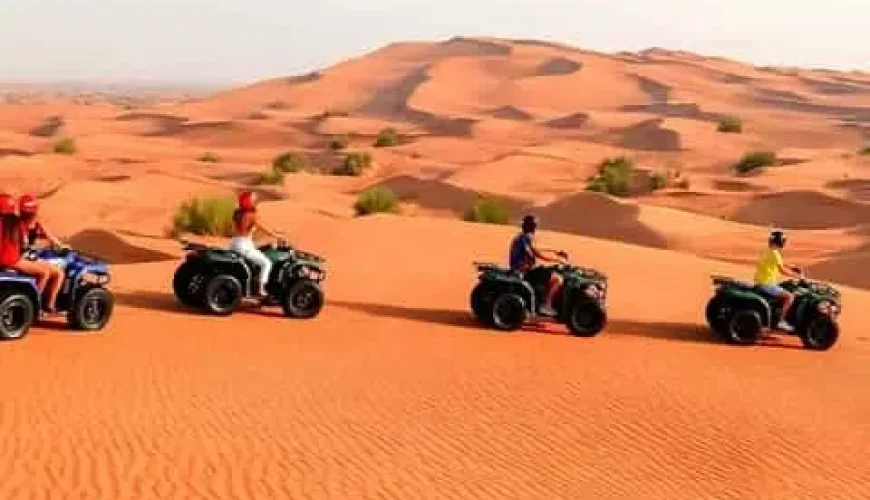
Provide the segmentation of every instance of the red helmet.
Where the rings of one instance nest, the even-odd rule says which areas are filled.
[[[12,215],[16,214],[17,208],[15,200],[11,195],[5,194],[0,194],[0,215]]]
[[[255,193],[249,191],[245,191],[240,194],[238,198],[238,203],[240,208],[245,210],[249,210],[254,209],[255,201]]]
[[[37,215],[39,206],[37,199],[33,195],[29,194],[25,194],[19,198],[18,205],[19,215]]]

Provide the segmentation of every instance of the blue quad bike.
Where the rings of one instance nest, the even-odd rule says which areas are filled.
[[[779,301],[751,283],[720,276],[712,276],[715,292],[706,307],[706,319],[712,331],[730,343],[737,345],[754,345],[759,339],[764,329],[775,331],[783,314]],[[784,280],[779,286],[795,295],[795,300],[784,320],[794,329],[783,333],[798,336],[805,348],[818,351],[828,350],[836,344],[840,331],[838,320],[842,310],[841,298],[838,290],[828,284],[804,278]]]
[[[54,261],[63,267],[65,279],[58,296],[56,304],[58,311],[66,313],[69,327],[74,330],[95,331],[103,329],[111,317],[114,307],[114,296],[106,286],[111,279],[107,263],[96,257],[72,250],[39,249],[25,252],[26,258]],[[43,315],[42,298],[38,292],[35,279],[8,269],[0,269],[0,340],[16,340],[25,336],[34,322]]]
[[[514,331],[520,329],[530,317],[534,318],[546,292],[547,283],[530,282],[527,277],[496,264],[484,263],[474,263],[479,273],[478,282],[472,291],[470,299],[472,314],[484,325],[503,331]],[[606,301],[608,282],[607,276],[593,269],[578,267],[567,263],[568,257],[563,251],[561,255],[566,262],[546,268],[562,277],[563,285],[553,300],[553,309],[558,313],[554,320],[565,324],[572,336],[593,337],[605,328],[607,321]]]
[[[176,298],[182,305],[214,315],[225,316],[232,314],[239,306],[244,298],[253,298],[253,290],[259,290],[259,267],[237,252],[228,249],[181,241],[187,256],[175,273],[173,279],[173,288]],[[321,284],[326,275],[323,265],[324,258],[290,247],[286,242],[281,241],[276,245],[266,245],[259,248],[273,263],[266,289],[269,296],[260,298],[259,305],[280,305],[286,317],[302,319],[310,319],[318,315],[325,302]]]

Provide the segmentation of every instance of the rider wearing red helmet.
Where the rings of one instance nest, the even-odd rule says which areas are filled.
[[[44,303],[46,312],[51,313],[55,311],[56,300],[61,284],[61,279],[56,278],[61,274],[58,269],[46,263],[28,260],[22,256],[23,226],[19,212],[19,206],[11,196],[4,194],[0,196],[0,266],[34,277],[37,282],[37,288],[41,294],[47,291],[47,299]]]
[[[47,231],[41,222],[38,217],[39,206],[38,201],[33,195],[27,194],[19,197],[18,209],[22,224],[22,229],[24,232],[25,244],[28,248],[33,247],[39,239],[46,239],[52,246],[60,248],[65,245],[54,237]]]
[[[231,241],[230,248],[256,264],[259,268],[260,273],[259,280],[260,288],[259,292],[264,298],[267,294],[266,288],[272,267],[272,263],[266,255],[258,249],[253,240],[254,231],[259,230],[274,238],[280,238],[280,236],[260,223],[257,217],[256,204],[256,194],[250,191],[245,191],[238,196],[238,206],[233,215],[233,237]]]

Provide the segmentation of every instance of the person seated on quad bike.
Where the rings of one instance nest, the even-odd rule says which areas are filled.
[[[537,217],[533,215],[526,215],[522,221],[522,232],[513,239],[510,246],[509,264],[511,269],[523,275],[525,279],[531,283],[547,283],[547,288],[543,303],[539,309],[539,314],[556,317],[557,313],[552,307],[552,300],[562,283],[562,278],[550,269],[536,265],[538,260],[546,262],[561,262],[565,257],[565,253],[553,250],[540,248],[535,243],[534,236],[538,223]],[[548,253],[556,256],[555,258],[547,256]]]
[[[259,268],[260,295],[264,297],[268,295],[266,288],[272,267],[272,263],[266,255],[258,249],[253,240],[253,234],[258,229],[272,237],[280,240],[281,236],[261,224],[257,218],[256,205],[256,195],[249,190],[240,194],[238,201],[238,208],[234,211],[233,218],[234,233],[230,245],[230,249],[238,253],[256,264]]]
[[[18,213],[18,207],[14,198],[5,194],[0,196],[0,267],[7,268],[35,278],[37,283],[37,289],[42,296],[47,290],[47,296],[44,305],[44,311],[50,314],[55,313],[56,300],[61,286],[61,279],[56,279],[58,273],[56,268],[44,262],[34,261],[24,258],[22,250],[22,221]]]
[[[25,250],[36,249],[36,244],[40,239],[45,240],[55,249],[66,249],[69,247],[52,235],[44,226],[38,217],[39,204],[37,200],[34,196],[27,194],[19,198],[18,210],[22,225],[23,239],[23,246]],[[63,281],[63,275],[62,270],[65,263],[64,259],[60,258],[52,260],[45,261],[58,269],[57,276],[52,277]]]
[[[791,329],[785,320],[794,300],[794,295],[779,286],[780,273],[789,277],[800,278],[801,274],[785,266],[781,254],[787,240],[782,230],[773,230],[770,234],[768,241],[768,247],[763,253],[757,265],[754,279],[755,285],[765,293],[776,298],[781,302],[782,312],[777,328],[784,330]]]

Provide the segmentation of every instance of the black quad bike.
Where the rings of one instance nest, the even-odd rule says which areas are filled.
[[[253,297],[253,292],[260,289],[258,266],[238,253],[227,249],[182,241],[187,254],[184,262],[177,268],[173,280],[173,290],[180,303],[188,307],[205,311],[215,315],[231,315],[241,303],[242,299]],[[259,248],[273,263],[266,289],[269,295],[260,299],[260,305],[280,305],[286,317],[308,319],[317,316],[324,305],[324,296],[320,284],[325,278],[322,258],[290,247],[281,240],[277,245],[267,245]]]
[[[757,286],[727,277],[712,276],[716,292],[706,306],[706,319],[712,330],[731,343],[739,345],[751,345],[756,343],[764,329],[775,330],[782,317],[782,308],[776,298],[770,296]],[[795,300],[784,320],[795,329],[784,333],[797,335],[806,349],[827,350],[834,346],[839,336],[838,319],[842,309],[840,293],[830,285],[803,277],[782,282],[779,286],[795,295]]]
[[[545,295],[547,282],[530,282],[525,276],[496,264],[474,263],[479,273],[479,280],[471,294],[471,308],[475,317],[485,325],[503,331],[519,330],[530,317],[536,317],[538,309]],[[607,277],[596,270],[574,266],[566,262],[546,267],[563,278],[563,285],[553,300],[553,308],[558,313],[554,320],[565,324],[574,336],[591,337],[597,335],[605,327],[607,320],[606,307]],[[563,259],[567,262],[567,254],[561,253]]]

